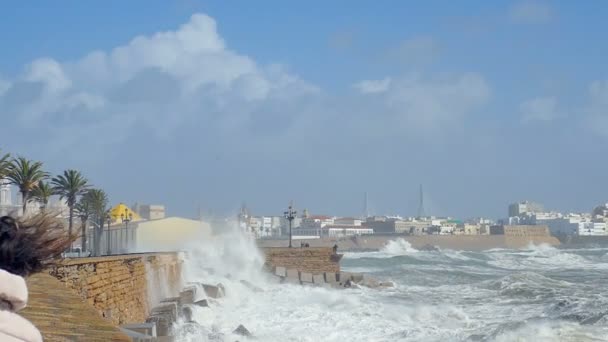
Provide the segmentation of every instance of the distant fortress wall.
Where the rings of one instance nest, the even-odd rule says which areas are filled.
[[[547,244],[552,246],[556,246],[560,244],[559,240],[553,236],[545,235],[517,236],[514,231],[507,235],[400,235],[394,234],[388,235],[368,235],[335,239],[326,238],[306,240],[298,240],[297,243],[304,241],[312,247],[329,247],[337,244],[340,251],[352,251],[381,250],[389,241],[402,239],[410,243],[412,247],[418,249],[430,246],[435,246],[444,249],[479,251],[497,248],[506,248],[511,249],[524,248],[531,244]],[[286,244],[286,240],[261,240],[257,243],[262,247],[282,246]]]

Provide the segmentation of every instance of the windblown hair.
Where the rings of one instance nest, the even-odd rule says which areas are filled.
[[[60,257],[62,252],[66,251],[76,236],[69,236],[60,220],[47,214],[40,214],[24,220],[16,219],[10,216],[0,217],[0,268],[8,272],[25,277],[41,271],[50,266]]]

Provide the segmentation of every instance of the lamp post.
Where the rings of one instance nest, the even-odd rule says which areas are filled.
[[[107,226],[107,255],[111,255],[111,240],[110,229],[111,221],[111,217],[109,214],[106,216]]]
[[[128,225],[131,220],[132,222],[133,214],[126,208],[125,207],[125,212],[121,215],[121,219],[124,224],[125,222],[125,226],[124,230],[125,232],[124,241],[125,243],[124,248],[125,252],[127,250],[128,240]]]
[[[288,206],[288,210],[284,212],[284,216],[289,222],[289,248],[292,248],[292,222],[295,218],[297,213],[295,209],[294,210],[292,205]]]

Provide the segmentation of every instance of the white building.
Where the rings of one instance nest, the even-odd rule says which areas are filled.
[[[581,235],[587,236],[594,235],[592,236],[601,235],[608,235],[607,227],[605,222],[582,222],[579,226],[578,234]]]
[[[361,226],[363,220],[355,218],[346,217],[344,218],[335,218],[333,224],[340,225],[344,225]]]
[[[292,231],[294,235],[302,237],[310,237],[315,238],[326,237],[333,238],[349,236],[365,235],[369,235],[374,233],[374,229],[369,227],[362,226],[346,225],[327,225],[323,227],[301,227],[297,228]]]
[[[522,201],[524,202],[513,203],[509,205],[508,210],[509,217],[521,216],[525,214],[530,214],[544,211],[543,205],[536,203],[528,201]]]
[[[369,235],[374,234],[373,228],[351,225],[329,225],[324,228],[327,232],[327,236],[331,238],[338,237],[354,236],[365,235]]]
[[[0,179],[0,215],[7,215],[17,208],[13,205],[12,196],[12,189],[10,183],[5,179]]]

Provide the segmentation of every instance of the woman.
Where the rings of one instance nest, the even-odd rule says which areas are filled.
[[[51,264],[62,252],[68,248],[73,240],[66,234],[60,221],[47,215],[39,215],[25,221],[19,221],[9,216],[0,217],[0,342],[34,342],[43,341],[40,332],[27,320],[16,313],[27,305],[28,293],[24,277],[41,271]]]

